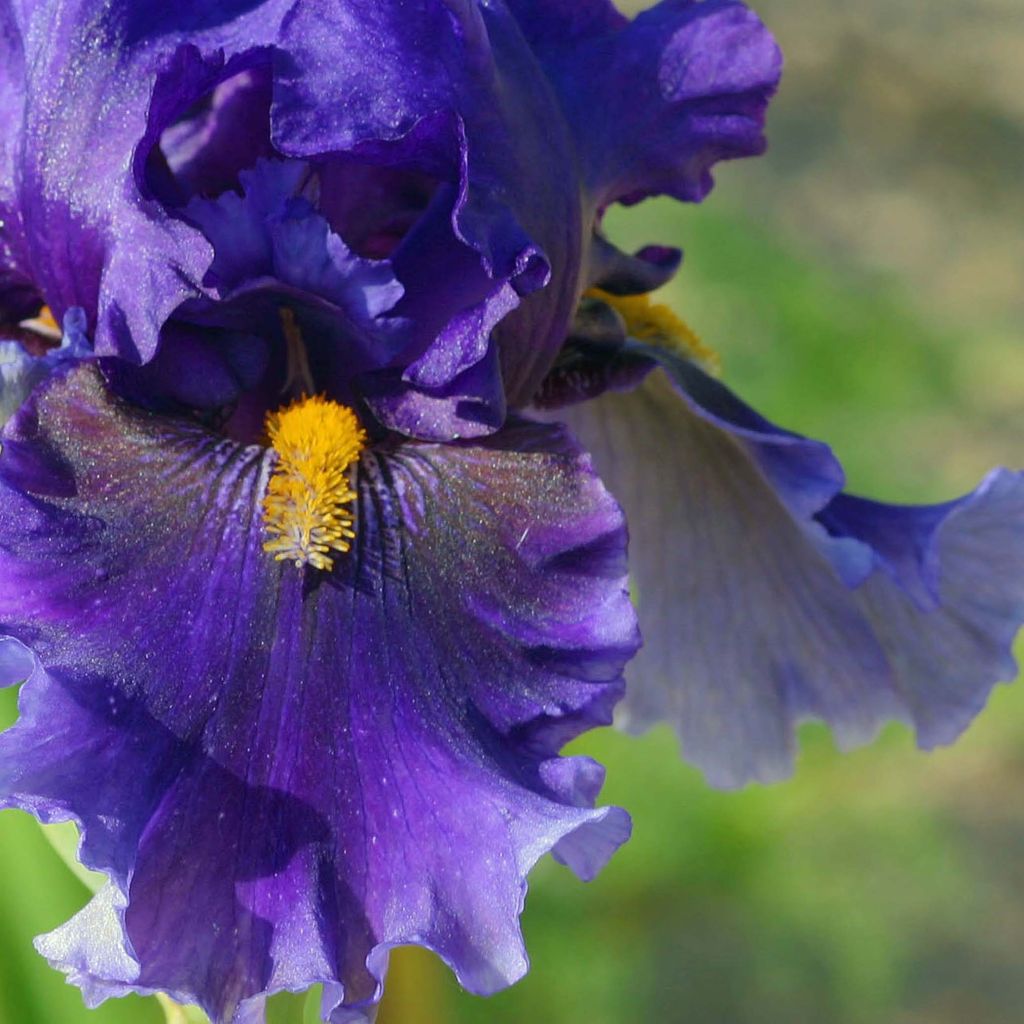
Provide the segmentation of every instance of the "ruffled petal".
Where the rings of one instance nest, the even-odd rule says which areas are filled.
[[[454,239],[473,250],[494,291],[505,285],[524,300],[498,329],[504,383],[511,405],[522,405],[535,390],[557,352],[577,298],[583,234],[576,164],[562,110],[542,69],[504,4],[481,5],[471,0],[443,3],[436,0],[415,6],[369,0],[315,1],[297,6],[286,24],[284,44],[288,52],[274,97],[274,142],[283,153],[309,158],[328,151],[354,152],[366,161],[417,170],[458,189],[450,219]],[[478,360],[485,353],[486,337],[468,339]],[[337,60],[323,61],[323,51],[338,52],[338,39],[346,41]]]
[[[1018,672],[1011,650],[1024,618],[1024,473],[995,470],[973,492],[953,502],[932,506],[891,506],[843,495],[836,498],[818,518],[831,529],[870,545],[879,568],[856,593],[858,603],[871,622],[887,654],[921,746],[928,749],[953,742],[984,705],[992,682],[1013,680]]]
[[[8,426],[0,477],[0,632],[33,649],[39,661],[21,696],[21,718],[0,740],[0,799],[49,819],[72,817],[83,827],[82,860],[110,875],[111,887],[40,946],[84,991],[89,1003],[129,991],[163,990],[203,1005],[217,1022],[261,1020],[264,993],[325,982],[327,1018],[342,1022],[378,999],[389,947],[412,942],[435,948],[472,992],[492,992],[527,969],[518,923],[529,867],[547,851],[589,878],[628,835],[628,819],[617,809],[593,809],[601,770],[586,758],[558,758],[559,747],[586,728],[609,721],[625,662],[639,642],[626,591],[623,518],[574,444],[558,429],[523,423],[472,445],[411,445],[362,453],[358,476],[357,541],[331,574],[308,575],[265,555],[259,506],[274,456],[219,439],[193,424],[137,413],[109,396],[96,370],[79,369],[52,379]],[[25,670],[23,647],[11,655],[5,683]]]
[[[686,201],[700,201],[712,187],[710,169],[718,160],[755,155],[764,150],[763,126],[766,107],[778,84],[783,60],[773,38],[754,13],[736,0],[665,0],[627,25],[616,27],[610,17],[608,30],[579,42],[570,36],[561,46],[554,39],[544,48],[545,63],[555,81],[585,164],[587,179],[600,207],[614,201],[635,202],[650,195],[667,194]]]
[[[658,245],[647,245],[632,255],[624,253],[598,234],[594,238],[590,247],[585,279],[587,287],[595,287],[614,295],[636,295],[651,292],[668,283],[675,274],[682,262],[682,251],[676,248]]]
[[[181,302],[201,294],[201,279],[210,259],[210,248],[199,233],[174,217],[140,190],[131,155],[147,133],[147,118],[158,77],[174,60],[183,44],[243,51],[272,42],[287,4],[283,0],[210,5],[188,2],[158,9],[152,5],[92,0],[56,0],[50,3],[14,4],[4,30],[23,54],[24,78],[14,89],[24,107],[10,162],[14,190],[6,204],[2,255],[6,274],[17,273],[60,318],[72,305],[85,308],[99,353],[143,361],[154,355],[161,326]],[[170,110],[173,97],[161,95],[157,107]]]
[[[214,246],[215,257],[204,280],[217,300],[193,302],[179,310],[177,321],[198,323],[202,328],[217,326],[253,336],[274,336],[281,307],[287,307],[302,337],[317,387],[351,400],[355,377],[391,364],[413,341],[408,319],[392,315],[404,291],[389,261],[365,259],[354,253],[302,193],[303,181],[309,177],[309,168],[300,162],[264,161],[239,173],[240,194],[230,190],[213,199],[195,198],[185,207],[184,214]],[[230,367],[236,360],[230,347],[222,346],[222,360]],[[198,375],[200,366],[182,366],[183,377]],[[164,349],[174,346],[165,331]]]
[[[136,151],[136,173],[145,191],[151,190],[168,204],[181,205],[198,196],[214,197],[238,187],[240,172],[274,156],[269,127],[272,96],[272,58],[269,50],[253,49],[225,61],[222,53],[206,58],[193,46],[182,46],[156,81],[149,111],[147,132]]]
[[[583,233],[576,165],[562,111],[542,70],[504,6],[433,2],[416,6],[360,0],[315,0],[296,7],[284,21],[272,55],[254,49],[229,58],[184,46],[157,81],[146,136],[135,162],[152,194],[173,205],[193,196],[184,216],[206,228],[211,196],[227,208],[236,200],[223,186],[244,191],[244,161],[271,153],[295,157],[305,169],[304,188],[336,233],[361,254],[393,257],[405,295],[409,348],[389,379],[411,393],[376,411],[387,427],[408,432],[410,424],[452,422],[462,437],[489,429],[477,415],[462,416],[460,406],[500,409],[505,393],[478,393],[461,400],[467,385],[497,382],[520,405],[543,377],[565,332],[579,288]],[[237,274],[257,248],[270,244],[248,230],[247,244],[236,250],[222,237],[207,236],[217,252],[211,285],[227,262]],[[493,332],[501,374],[470,370],[490,354]],[[228,116],[236,118],[236,145],[229,145]],[[421,407],[439,408],[439,416],[425,415]],[[197,207],[196,195],[207,198],[206,211]]]
[[[419,438],[472,438],[492,433],[504,423],[507,414],[497,346],[492,343],[487,348],[483,358],[460,373],[449,383],[437,388],[410,386],[399,372],[373,375],[362,383],[363,396],[379,420],[397,432]]]
[[[597,468],[627,510],[633,540],[631,557],[645,646],[629,670],[623,724],[635,731],[667,719],[679,730],[685,754],[719,787],[782,778],[792,771],[796,723],[808,717],[827,721],[843,748],[866,742],[888,718],[909,722],[923,748],[953,741],[980,709],[994,683],[1015,676],[1010,647],[1024,616],[1024,475],[999,471],[961,501],[928,508],[884,506],[841,495],[842,473],[826,447],[771,425],[692,364],[648,350],[660,365],[635,392],[603,394],[602,398],[560,412],[594,455]]]

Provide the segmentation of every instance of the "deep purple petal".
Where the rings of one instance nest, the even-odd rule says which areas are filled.
[[[413,942],[436,949],[470,991],[494,992],[527,969],[518,925],[529,867],[548,850],[589,878],[628,834],[628,819],[617,809],[593,809],[601,772],[587,759],[556,756],[563,742],[609,717],[637,636],[624,582],[625,524],[584,457],[561,431],[531,423],[510,427],[481,443],[449,446],[415,445],[364,453],[358,470],[358,540],[331,574],[307,575],[264,554],[259,504],[273,460],[265,450],[223,441],[188,423],[137,413],[110,398],[95,370],[79,370],[52,380],[8,426],[8,442],[23,454],[15,465],[0,457],[0,632],[32,647],[40,664],[21,694],[21,719],[0,740],[0,796],[45,818],[73,816],[84,827],[83,861],[111,876],[111,887],[40,947],[95,1000],[154,987],[205,1006],[217,1021],[260,1021],[262,993],[324,981],[335,1022],[377,1001],[389,946]]]
[[[632,295],[649,293],[668,283],[682,263],[682,252],[676,248],[657,245],[646,246],[632,255],[626,254],[599,235],[595,235],[589,250],[589,259],[586,275],[586,286],[599,288],[614,295]]]
[[[412,437],[453,439],[480,437],[493,432],[505,422],[507,411],[505,402],[497,346],[491,343],[482,359],[460,373],[449,383],[434,389],[410,385],[396,373],[371,375],[363,381],[362,393],[378,419],[392,430]]]
[[[1015,675],[1009,646],[1024,617],[1024,475],[1002,472],[959,502],[923,509],[882,506],[838,495],[842,474],[825,447],[774,427],[691,364],[659,354],[661,366],[633,393],[613,393],[561,412],[593,453],[599,471],[625,507],[631,525],[633,570],[646,644],[630,669],[624,723],[637,730],[666,719],[677,725],[686,755],[719,787],[781,778],[792,771],[795,724],[808,716],[825,720],[844,747],[866,742],[887,718],[911,723],[923,748],[950,742],[967,726],[995,682]]]
[[[548,55],[546,62],[556,82],[585,163],[587,180],[600,206],[618,200],[630,203],[654,194],[667,194],[683,200],[700,201],[712,187],[710,169],[718,160],[755,155],[764,150],[763,125],[767,105],[777,86],[783,60],[770,34],[752,11],[735,0],[665,0],[627,25]]]
[[[147,131],[136,151],[136,177],[145,191],[152,188],[166,201],[179,204],[200,195],[213,197],[238,186],[240,172],[273,155],[269,123],[272,94],[271,53],[258,48],[225,60],[222,53],[205,58],[194,46],[183,46],[157,80],[149,110]]]
[[[2,254],[60,318],[72,305],[85,308],[99,352],[143,361],[153,355],[163,323],[179,303],[200,293],[200,282],[211,257],[202,237],[140,191],[131,155],[148,131],[148,113],[158,76],[176,61],[184,43],[208,50],[248,51],[274,40],[285,0],[207,5],[188,2],[161,8],[124,2],[102,3],[97,0],[59,0],[17,7],[7,29],[24,51],[23,113],[13,155],[13,190]],[[174,97],[164,93],[156,97],[160,109],[172,109]]]
[[[623,27],[628,21],[610,0],[507,0],[508,6],[517,19],[525,36],[539,53],[576,46],[592,37],[606,35]]]
[[[284,28],[287,59],[283,61],[273,112],[275,145],[285,153],[310,158],[329,151],[353,151],[367,161],[416,170],[458,188],[452,216],[455,239],[475,250],[491,282],[490,292],[509,284],[526,299],[499,329],[503,378],[511,405],[524,403],[543,377],[564,336],[578,292],[583,234],[576,167],[562,110],[539,64],[504,5],[433,1],[414,6],[370,0],[313,0],[297,7]],[[485,338],[473,342],[478,359],[485,350]],[[328,49],[338,59],[323,60]]]
[[[241,335],[273,342],[278,334],[281,308],[287,307],[307,348],[317,387],[336,395],[352,396],[354,377],[389,365],[414,342],[406,319],[392,314],[404,291],[388,261],[367,259],[354,254],[302,193],[310,168],[301,162],[263,161],[239,174],[239,192],[227,191],[213,199],[195,198],[184,209],[184,216],[201,230],[216,252],[204,282],[213,297],[183,305],[170,329],[165,329],[156,362],[164,364],[157,383],[160,392],[178,395],[193,392],[203,405],[224,404],[233,397],[221,386],[212,387],[220,377],[241,378],[236,351],[212,336],[205,347],[221,364],[208,374],[203,352],[191,358],[195,345],[183,345],[183,333],[199,342],[214,327],[229,332],[229,342]],[[211,382],[197,390],[194,379],[204,377]]]
[[[15,188],[15,173],[19,140],[24,114],[24,52],[13,9],[6,3],[0,10],[0,327],[11,325],[36,314],[43,303],[41,296],[28,273],[28,263]]]

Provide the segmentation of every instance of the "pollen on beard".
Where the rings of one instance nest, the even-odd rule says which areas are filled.
[[[721,371],[721,359],[717,351],[707,344],[668,306],[651,302],[648,295],[623,296],[611,294],[600,289],[592,288],[585,294],[608,305],[621,316],[629,336],[636,340],[660,347],[700,363],[711,373],[717,376]]]
[[[277,459],[263,502],[264,524],[269,537],[262,547],[279,561],[292,561],[298,569],[308,565],[323,571],[331,571],[337,554],[349,551],[355,535],[351,503],[358,497],[351,486],[349,470],[366,444],[366,435],[353,411],[324,397],[304,397],[268,415],[266,429]]]

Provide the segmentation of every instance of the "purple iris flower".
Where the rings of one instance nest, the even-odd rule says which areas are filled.
[[[838,496],[842,474],[825,448],[768,425],[699,368],[703,350],[642,298],[676,271],[679,253],[656,245],[625,255],[600,234],[604,209],[660,193],[701,200],[716,160],[760,153],[764,112],[781,70],[778,48],[756,17],[734,0],[669,0],[630,23],[603,0],[186,0],[164,7],[123,0],[7,1],[0,8],[0,324],[13,354],[4,377],[0,512],[0,684],[23,682],[20,721],[0,738],[0,803],[81,826],[83,863],[108,875],[108,888],[39,946],[94,1002],[129,992],[164,991],[233,1024],[261,1021],[266,994],[324,983],[324,1020],[360,1019],[379,999],[390,947],[413,942],[437,950],[471,992],[495,992],[527,969],[518,923],[528,870],[547,851],[589,879],[629,834],[626,814],[595,806],[603,771],[590,759],[558,755],[567,740],[610,720],[639,637],[626,590],[625,520],[583,447],[537,409],[571,421],[632,519],[634,573],[648,641],[625,704],[632,724],[680,717],[687,753],[724,785],[784,772],[795,718],[816,714],[856,741],[886,715],[913,719],[925,744],[950,740],[1009,666],[1008,643],[1024,612],[1021,478],[999,474],[968,499],[939,509],[899,510]],[[46,306],[64,327],[62,348],[48,348],[35,318]]]
[[[124,993],[160,991],[203,1006],[217,1022],[260,1021],[267,993],[324,983],[324,1019],[359,1019],[377,1002],[391,946],[417,942],[438,951],[472,992],[494,992],[527,969],[518,922],[528,869],[547,852],[590,879],[630,832],[624,811],[594,806],[604,773],[588,758],[558,756],[567,740],[610,719],[639,639],[626,585],[624,517],[566,429],[521,416],[559,358],[583,288],[611,277],[653,285],[671,274],[679,254],[656,248],[628,257],[601,239],[600,214],[609,203],[663,190],[699,199],[715,159],[760,151],[762,114],[779,72],[778,50],[758,20],[738,3],[677,3],[631,26],[607,4],[339,0],[150,4],[72,0],[0,7],[0,322],[14,349],[0,471],[0,684],[23,683],[20,721],[0,739],[0,802],[81,827],[81,859],[110,882],[77,917],[39,943],[93,1003]],[[66,335],[61,349],[47,349],[46,314]]]

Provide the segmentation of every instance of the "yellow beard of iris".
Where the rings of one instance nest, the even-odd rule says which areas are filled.
[[[712,374],[716,376],[721,372],[721,361],[718,353],[708,345],[679,317],[667,306],[651,302],[648,295],[623,296],[615,295],[593,287],[585,293],[585,297],[595,298],[614,309],[622,318],[629,336],[636,340],[659,347],[700,363]]]
[[[358,458],[366,442],[366,435],[352,410],[322,397],[305,397],[268,415],[266,425],[269,439],[278,457],[263,503],[264,524],[270,537],[262,547],[279,561],[292,561],[298,569],[307,565],[329,572],[335,563],[333,554],[350,551],[354,519],[350,505],[357,497],[350,484],[349,468]]]

